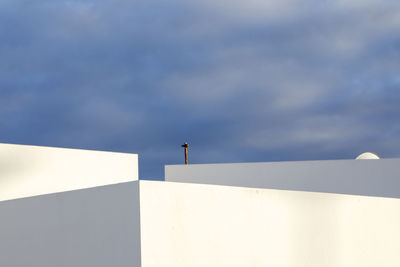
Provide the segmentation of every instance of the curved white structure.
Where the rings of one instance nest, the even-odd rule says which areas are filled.
[[[356,157],[358,158],[356,158],[357,160],[362,159],[380,159],[380,157],[375,153],[369,152],[365,152],[363,153]]]

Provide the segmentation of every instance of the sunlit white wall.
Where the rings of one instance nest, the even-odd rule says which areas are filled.
[[[242,266],[263,267],[267,266],[282,267],[356,267],[375,266],[396,267],[400,266],[400,259],[398,255],[400,248],[400,199],[303,192],[178,183],[146,181],[140,181],[140,202],[142,253],[142,266],[147,267],[199,267]]]
[[[45,147],[5,144],[0,144],[0,201],[5,200],[64,191],[137,180],[138,178],[138,158],[137,154],[132,154],[71,149]]]

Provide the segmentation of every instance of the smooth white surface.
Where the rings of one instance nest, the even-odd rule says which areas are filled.
[[[349,194],[390,197],[400,198],[400,159],[382,159],[378,160],[337,160],[315,161],[283,162],[248,163],[218,164],[175,165],[165,166],[165,180],[169,181],[208,184],[227,185],[260,188],[280,189]]]
[[[219,267],[223,266],[236,267],[263,267],[267,266],[282,267],[375,267],[379,266],[392,267],[400,267],[400,203],[399,199],[303,192],[177,183],[146,181],[140,181],[140,196],[142,267]]]
[[[6,267],[140,267],[140,241],[138,181],[126,183],[33,197],[0,202],[0,266]]]
[[[356,157],[357,160],[362,159],[380,159],[380,158],[377,154],[370,152],[365,152]]]
[[[0,201],[5,200],[64,191],[86,188],[97,186],[131,181],[138,180],[138,158],[137,154],[132,154],[71,149],[32,146],[5,144],[0,144]]]

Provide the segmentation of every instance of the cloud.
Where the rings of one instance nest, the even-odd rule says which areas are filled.
[[[400,5],[395,1],[300,1],[296,0],[274,1],[183,1],[179,0],[151,1],[66,0],[33,2],[7,0],[0,3],[0,108],[0,141],[5,142],[112,150],[140,154],[141,177],[162,178],[163,165],[182,162],[180,143],[191,142],[191,163],[216,162],[352,158],[363,151],[371,150],[385,157],[400,156],[399,99],[400,36],[398,32],[400,21]]]

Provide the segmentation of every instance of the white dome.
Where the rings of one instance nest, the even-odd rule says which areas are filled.
[[[355,159],[359,160],[357,159],[380,159],[380,158],[377,154],[370,152],[366,152],[361,154]]]

